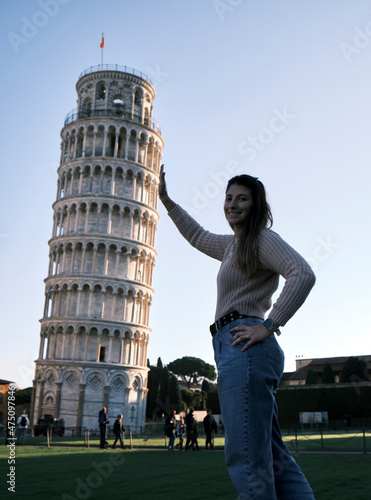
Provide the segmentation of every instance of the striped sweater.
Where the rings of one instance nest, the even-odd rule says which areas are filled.
[[[266,229],[261,232],[258,248],[258,257],[262,268],[253,278],[249,278],[233,264],[233,250],[235,246],[235,239],[233,235],[219,235],[208,232],[195,221],[187,212],[178,205],[168,213],[180,232],[192,246],[209,256],[222,262],[217,277],[217,300],[215,320],[233,311],[237,311],[241,314],[263,318],[272,305],[272,296],[278,287],[280,275],[285,279],[285,284],[278,298],[274,304],[269,314],[270,319],[282,326],[291,318],[304,302],[315,282],[315,276],[308,263],[274,231]]]

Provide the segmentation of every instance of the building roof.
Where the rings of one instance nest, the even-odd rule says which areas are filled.
[[[304,380],[306,377],[309,368],[318,373],[322,372],[325,364],[329,363],[335,373],[341,371],[347,359],[351,357],[355,357],[360,360],[365,362],[368,368],[371,369],[371,355],[364,355],[360,356],[345,356],[326,358],[302,359],[296,360],[296,364],[299,368],[294,372],[289,372],[289,376],[283,380]]]

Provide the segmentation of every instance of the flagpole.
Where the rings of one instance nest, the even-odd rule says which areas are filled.
[[[100,46],[101,48],[101,69],[103,72],[103,59],[104,43],[104,33],[102,33],[102,41]]]

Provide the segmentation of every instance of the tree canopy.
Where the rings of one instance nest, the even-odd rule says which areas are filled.
[[[198,383],[198,378],[205,378],[212,381],[216,379],[216,374],[215,367],[212,365],[207,363],[199,358],[185,356],[174,361],[168,364],[167,367],[171,372],[180,377],[187,383],[188,388],[190,388],[191,383]]]
[[[33,387],[29,387],[28,388],[22,389],[16,389],[15,393],[16,403],[18,405],[31,403]]]
[[[362,360],[356,357],[349,357],[345,362],[340,375],[340,382],[359,382],[363,381],[368,380],[367,367],[366,363]]]

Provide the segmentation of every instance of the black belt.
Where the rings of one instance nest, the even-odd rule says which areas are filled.
[[[236,311],[234,311],[220,318],[213,323],[209,328],[212,336],[226,325],[236,320],[249,317],[255,317],[241,314]]]

